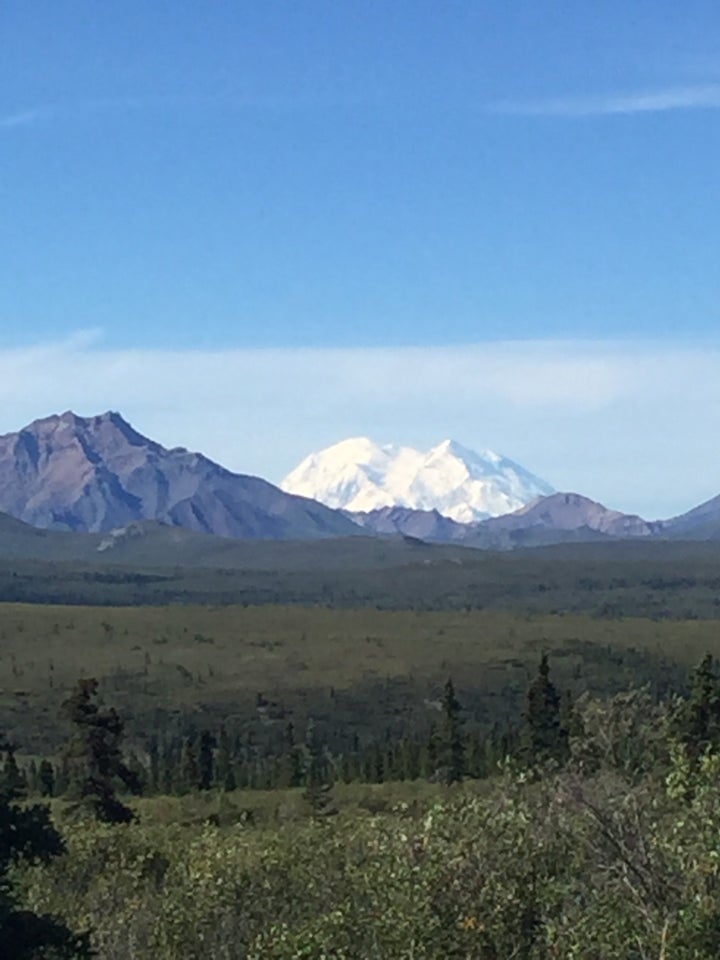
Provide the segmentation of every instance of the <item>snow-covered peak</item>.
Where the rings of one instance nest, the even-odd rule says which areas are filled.
[[[460,522],[471,522],[515,511],[535,498],[553,493],[552,487],[517,464],[491,451],[479,454],[450,439],[443,441],[426,452],[395,444],[380,445],[365,437],[345,440],[308,457],[282,481],[281,487],[288,492],[316,499],[332,507],[354,511],[371,511],[382,507],[395,506],[435,511]]]

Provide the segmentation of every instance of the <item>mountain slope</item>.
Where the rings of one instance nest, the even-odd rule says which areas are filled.
[[[139,434],[117,412],[84,419],[70,412],[36,421],[17,433],[0,437],[0,510],[37,527],[92,532],[110,531],[141,520],[156,520],[197,531],[225,536],[267,539],[308,538],[350,535],[360,532],[349,518],[309,499],[289,495],[262,479],[232,473],[201,455],[178,448],[169,450]]]
[[[358,525],[371,532],[382,535],[400,534],[430,542],[445,543],[463,541],[474,529],[475,525],[462,524],[441,515],[437,510],[427,511],[401,507],[383,507],[367,512],[355,512],[348,514]]]
[[[334,508],[366,513],[385,507],[403,507],[416,510],[434,511],[461,523],[469,523],[515,510],[536,498],[554,492],[548,484],[512,461],[490,451],[478,454],[449,439],[426,452],[395,445],[380,446],[367,438],[353,438],[309,456],[282,481],[281,487],[288,492],[312,497]]]
[[[663,536],[681,539],[714,540],[720,539],[720,495],[701,504],[682,515],[663,522]]]
[[[556,493],[539,499],[508,515],[491,519],[477,525],[469,531],[463,542],[471,546],[503,548],[610,539],[649,538],[662,532],[663,524],[647,522],[639,517],[612,510],[586,497],[572,493]]]

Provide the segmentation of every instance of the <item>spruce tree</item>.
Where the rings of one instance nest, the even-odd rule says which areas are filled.
[[[39,773],[38,766],[34,758],[32,758],[24,772],[27,788],[27,792],[31,795],[37,796],[40,792]]]
[[[179,775],[181,792],[191,792],[197,790],[199,786],[199,770],[198,757],[194,739],[191,735],[185,739],[180,756],[180,768]]]
[[[40,763],[38,770],[39,789],[41,796],[52,798],[55,794],[55,772],[52,764],[48,759],[43,759]]]
[[[562,707],[561,698],[549,677],[550,670],[547,654],[542,654],[537,676],[528,689],[523,734],[523,751],[526,761],[530,764],[544,763],[550,760],[564,762],[568,756],[568,733],[561,720]]]
[[[198,786],[200,790],[206,791],[212,788],[214,778],[214,767],[215,763],[214,756],[215,739],[209,731],[203,731],[200,736],[199,740],[198,755]]]
[[[326,773],[326,765],[324,751],[313,720],[309,719],[306,731],[304,761],[305,759],[305,788],[304,797],[310,807],[312,815],[316,818],[320,818],[337,813],[332,796],[332,788]]]
[[[3,765],[1,778],[2,788],[6,796],[11,799],[16,799],[24,797],[27,793],[27,782],[17,763],[14,749],[11,745],[7,745],[5,749],[5,759]]]
[[[689,759],[694,763],[706,752],[720,750],[720,679],[713,656],[708,653],[693,672],[691,679],[691,690],[688,698],[677,702],[674,709],[671,713],[669,722],[671,735],[682,744]]]
[[[215,782],[223,791],[230,792],[236,789],[236,782],[233,768],[230,739],[224,726],[221,727],[218,739],[218,745],[215,763]]]
[[[448,678],[444,688],[442,702],[442,720],[436,735],[435,759],[436,769],[435,778],[449,785],[462,781],[466,773],[466,763],[464,725],[461,713],[462,709],[456,696],[452,679]]]
[[[17,804],[14,792],[3,785],[0,789],[0,954],[4,960],[39,960],[42,956],[59,960],[82,960],[91,956],[87,936],[75,936],[64,924],[52,917],[40,915],[18,908],[9,875],[10,867],[19,863],[46,863],[64,851],[62,839],[52,825],[48,809],[39,805],[22,807]]]
[[[154,795],[161,791],[160,758],[160,749],[157,736],[150,737],[148,748],[148,763],[147,786],[147,793]]]
[[[284,751],[281,764],[280,783],[284,787],[297,788],[303,784],[304,768],[302,748],[296,743],[293,723],[288,723],[284,731],[283,746]]]
[[[115,709],[101,709],[96,701],[98,688],[97,680],[88,678],[78,680],[74,690],[62,706],[63,711],[76,729],[65,751],[68,779],[68,792],[71,798],[90,811],[100,820],[112,823],[128,822],[133,819],[132,811],[116,797],[116,791],[120,786],[136,794],[139,789],[137,778],[124,762],[120,748],[124,726]]]

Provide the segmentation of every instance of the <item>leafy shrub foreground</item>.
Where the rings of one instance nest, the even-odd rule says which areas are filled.
[[[46,869],[23,868],[17,877],[27,907],[61,915],[73,929],[89,929],[100,960],[285,960],[303,958],[343,960],[443,958],[609,960],[709,960],[720,955],[720,768],[717,756],[708,754],[691,770],[683,756],[674,755],[668,777],[635,776],[624,754],[608,761],[590,735],[574,768],[540,779],[507,770],[484,796],[470,796],[455,788],[418,819],[402,806],[383,815],[291,824],[273,830],[244,827],[64,824],[68,853]]]

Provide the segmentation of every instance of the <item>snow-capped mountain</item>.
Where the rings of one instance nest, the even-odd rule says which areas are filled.
[[[396,506],[437,512],[458,522],[469,523],[513,512],[536,498],[554,493],[551,486],[516,463],[491,451],[477,453],[452,440],[446,440],[426,452],[405,446],[377,444],[367,438],[352,438],[309,456],[281,482],[281,487],[287,492],[312,498],[332,507],[354,512],[369,512],[383,507]]]

